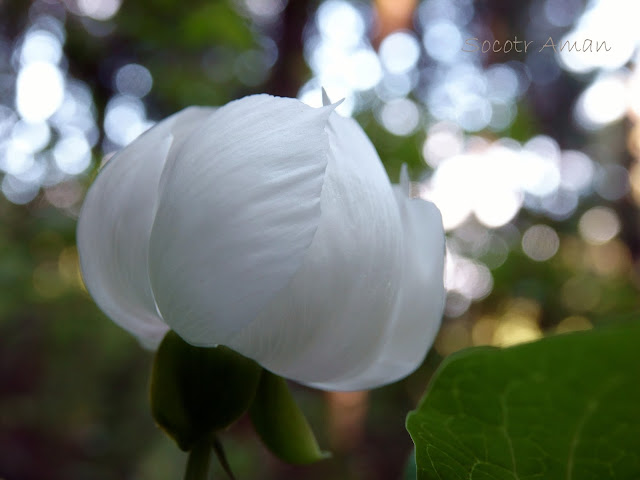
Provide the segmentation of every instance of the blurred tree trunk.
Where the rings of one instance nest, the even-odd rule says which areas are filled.
[[[311,2],[304,0],[290,0],[282,14],[281,35],[278,42],[278,59],[272,70],[270,78],[265,87],[265,92],[273,95],[291,97],[296,97],[299,90],[309,73],[304,59],[303,32],[311,11]]]

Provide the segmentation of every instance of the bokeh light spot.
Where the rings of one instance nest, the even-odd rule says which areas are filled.
[[[573,315],[563,319],[555,328],[556,333],[568,333],[578,331],[582,331],[592,329],[593,327],[592,323],[586,317],[578,315]]]
[[[43,62],[53,64],[57,64],[60,60],[62,56],[62,46],[59,39],[55,35],[48,31],[44,30],[35,30],[28,33],[25,37],[20,53],[20,61],[23,66],[35,62]]]
[[[121,0],[77,0],[77,7],[81,15],[87,16],[97,20],[103,21],[108,20],[114,16],[118,11],[121,5]]]
[[[535,261],[541,262],[548,260],[554,256],[558,250],[560,243],[559,238],[554,229],[546,225],[535,225],[528,228],[523,235],[522,240],[522,247],[525,254]]]
[[[54,146],[53,154],[57,167],[64,172],[73,175],[79,174],[88,168],[91,158],[91,150],[89,145],[84,137],[76,136],[70,136],[62,139]]]
[[[561,292],[561,299],[564,305],[570,310],[576,312],[588,312],[594,310],[599,304],[601,299],[602,293],[600,288],[593,279],[585,276],[577,275],[567,280],[562,287]]]
[[[585,212],[581,217],[578,225],[579,231],[583,239],[589,243],[595,245],[601,245],[613,239],[620,232],[621,224],[617,214],[611,208],[599,206],[601,207],[594,207]]]
[[[40,122],[49,118],[61,106],[64,96],[64,79],[59,69],[51,63],[38,61],[30,63],[22,68],[18,74],[16,84],[16,104],[18,111],[23,118],[30,122]]]
[[[586,129],[596,129],[622,118],[627,109],[628,104],[626,87],[624,80],[621,76],[608,76],[597,80],[593,83],[581,94],[576,105],[575,117],[579,125]]]
[[[471,346],[471,335],[467,326],[463,321],[451,320],[444,323],[434,343],[434,347],[439,354],[443,356],[449,355],[464,348]]]
[[[406,136],[411,134],[418,127],[420,119],[420,113],[415,103],[408,99],[397,99],[384,104],[380,112],[380,118],[383,125],[387,130],[395,135],[402,136]]]
[[[144,97],[151,90],[153,82],[151,74],[148,69],[141,65],[135,64],[128,64],[118,69],[115,75],[115,85],[117,90],[122,94],[126,94],[138,97]]]
[[[424,46],[428,54],[435,60],[446,63],[451,62],[459,56],[462,46],[462,37],[458,28],[455,24],[449,21],[444,20],[431,23],[426,30],[423,39]]]
[[[403,31],[393,33],[385,38],[380,45],[379,52],[380,58],[386,70],[394,74],[402,74],[414,68],[418,61],[420,54],[420,49],[418,41],[412,33]]]
[[[341,46],[346,49],[356,47],[363,36],[365,27],[363,19],[361,15],[355,7],[349,3],[339,0],[330,0],[321,4],[317,13],[317,22],[318,28],[325,39]]]

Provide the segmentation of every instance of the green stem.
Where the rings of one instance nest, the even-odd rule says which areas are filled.
[[[211,439],[207,434],[197,441],[189,453],[188,461],[184,478],[184,480],[207,480],[208,476],[212,450],[212,444]]]

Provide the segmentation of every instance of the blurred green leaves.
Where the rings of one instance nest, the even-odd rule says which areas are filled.
[[[247,23],[237,13],[228,1],[213,1],[180,2],[161,0],[145,0],[136,2],[124,2],[118,17],[119,28],[151,47],[164,47],[174,49],[178,47],[195,48],[204,48],[220,44],[241,49],[249,48],[253,43],[253,36]],[[169,35],[166,28],[170,25],[173,33]]]
[[[636,323],[547,338],[537,342],[505,349],[479,348],[465,350],[446,359],[434,377],[419,408],[407,417],[407,427],[415,443],[419,479],[466,480],[527,478],[597,480],[609,479],[630,480],[640,478],[640,381],[640,323]]]
[[[104,108],[112,92],[115,70],[127,62],[135,61],[147,67],[153,76],[153,92],[148,101],[155,116],[159,117],[191,105],[221,105],[243,94],[246,88],[236,77],[236,66],[243,53],[256,49],[259,42],[257,34],[250,21],[238,12],[238,6],[229,0],[177,2],[172,0],[137,0],[123,3],[112,24],[103,26],[108,33],[95,42],[88,33],[84,23],[73,18],[66,24],[67,38],[64,50],[73,61],[71,70],[77,77],[87,79],[94,88],[94,98],[99,109]]]

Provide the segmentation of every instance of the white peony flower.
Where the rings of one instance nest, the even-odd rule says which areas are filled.
[[[190,107],[164,120],[130,144],[106,164],[87,193],[78,224],[78,247],[85,284],[96,302],[108,316],[150,348],[156,348],[169,327],[189,343],[198,346],[226,345],[279,375],[318,388],[330,390],[355,390],[375,387],[404,377],[420,365],[439,328],[445,296],[443,284],[444,236],[440,213],[432,203],[408,197],[408,185],[392,186],[370,141],[356,122],[333,113],[335,104],[313,109],[294,99],[257,95],[234,101],[220,108]]]

